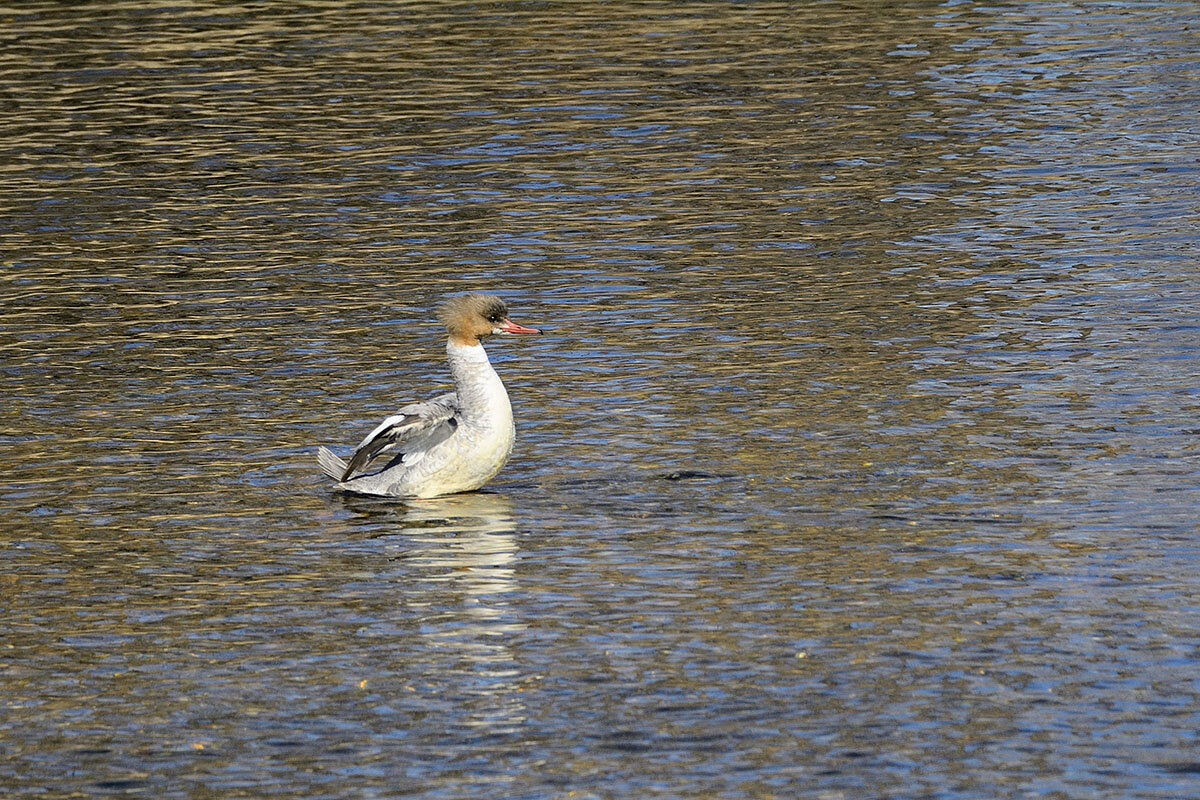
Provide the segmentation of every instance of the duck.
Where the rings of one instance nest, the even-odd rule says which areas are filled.
[[[447,333],[446,353],[455,391],[404,406],[372,429],[346,462],[325,446],[318,448],[317,461],[323,473],[335,481],[338,489],[359,494],[406,498],[429,498],[478,490],[496,476],[510,457],[516,437],[511,405],[505,386],[491,364],[481,342],[490,335],[539,334],[543,331],[512,322],[506,303],[497,296],[481,293],[470,293],[448,299],[437,311]]]

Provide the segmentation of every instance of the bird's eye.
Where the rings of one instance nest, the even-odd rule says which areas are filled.
[[[489,322],[498,323],[501,321],[501,316],[494,314],[488,317]]]

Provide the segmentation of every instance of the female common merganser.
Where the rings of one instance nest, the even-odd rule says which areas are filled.
[[[505,303],[495,296],[473,293],[449,299],[440,309],[440,317],[449,332],[447,355],[456,391],[404,407],[384,421],[361,442],[348,464],[325,447],[318,448],[318,461],[323,472],[336,481],[339,488],[362,494],[425,498],[479,489],[498,473],[510,455],[515,437],[511,406],[504,385],[490,363],[480,340],[492,334],[542,333],[537,329],[522,326],[510,321]],[[366,472],[372,461],[386,453],[389,457],[380,470]]]

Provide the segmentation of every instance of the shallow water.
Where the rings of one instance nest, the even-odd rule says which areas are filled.
[[[1193,35],[1200,17],[1192,3],[910,4],[881,11],[836,4],[442,4],[435,8],[313,2],[286,9],[131,2],[84,8],[37,2],[0,12],[0,249],[2,284],[0,579],[0,788],[5,796],[919,798],[1200,796],[1197,543],[1200,326],[1196,325],[1200,71]],[[521,322],[551,328],[549,336],[488,344],[513,398],[519,436],[515,459],[486,492],[409,504],[332,493],[312,460],[318,443],[346,448],[400,404],[443,390],[447,379],[431,307],[449,292],[498,290]]]

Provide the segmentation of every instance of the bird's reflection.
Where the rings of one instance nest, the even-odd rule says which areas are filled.
[[[405,580],[418,581],[422,586],[408,585],[407,604],[425,606],[425,620],[419,629],[429,651],[441,654],[435,661],[469,669],[460,687],[475,699],[462,709],[465,722],[494,734],[517,729],[527,716],[519,685],[520,675],[510,642],[513,635],[526,630],[510,600],[517,587],[515,569],[518,551],[511,501],[502,494],[474,493],[408,502],[399,511],[401,529],[389,536],[403,552]]]
[[[517,552],[511,502],[503,494],[473,493],[415,501],[406,506],[403,517],[406,538],[425,545],[409,559],[425,568],[427,577],[438,580],[438,568],[444,569],[440,579],[454,582],[476,601],[487,595],[489,602],[503,602],[503,594],[514,589],[512,564]],[[479,617],[495,618],[500,616],[498,608],[489,608],[485,602],[476,602]]]

